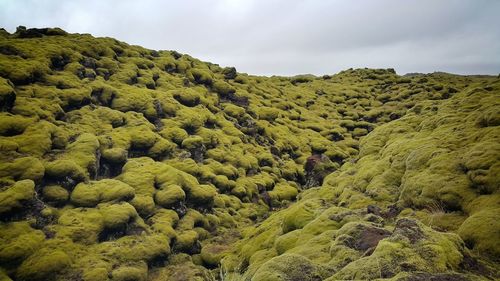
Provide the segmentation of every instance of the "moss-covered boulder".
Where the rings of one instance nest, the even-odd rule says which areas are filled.
[[[17,271],[16,276],[20,280],[57,280],[57,275],[70,266],[72,262],[69,256],[65,253],[61,251],[50,249],[42,249],[35,254],[31,256],[23,262]]]
[[[322,280],[319,270],[310,260],[299,255],[291,254],[285,254],[269,260],[260,267],[255,274],[252,279],[256,281],[263,280],[275,281],[286,280]]]
[[[30,157],[20,157],[11,162],[3,162],[0,166],[0,178],[10,178],[14,180],[20,180],[29,179],[34,181],[38,181],[44,176],[45,172],[44,166],[40,160],[36,158]]]
[[[71,202],[78,206],[93,207],[102,202],[119,201],[127,201],[133,199],[135,195],[135,191],[134,188],[120,181],[111,179],[105,179],[98,181],[93,181],[89,183],[79,183],[74,189],[71,194]]]
[[[59,204],[65,203],[69,198],[69,194],[68,190],[58,185],[48,185],[50,186],[45,186],[43,189],[43,197],[49,202],[53,202]]]
[[[155,201],[157,204],[166,208],[174,206],[176,204],[181,202],[185,200],[186,196],[184,191],[180,186],[176,185],[172,185],[165,187],[157,192],[156,191],[155,197]]]
[[[11,186],[4,188],[0,192],[0,215],[4,215],[12,212],[21,210],[24,208],[24,204],[34,199],[35,193],[35,183],[31,180],[23,180],[15,183]]]

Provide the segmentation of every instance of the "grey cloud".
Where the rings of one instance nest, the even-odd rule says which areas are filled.
[[[0,0],[0,25],[11,31],[18,25],[35,26],[59,26],[70,32],[90,33],[97,36],[109,36],[131,43],[155,49],[171,49],[222,65],[236,66],[239,71],[265,75],[290,75],[305,73],[321,74],[334,73],[349,67],[394,67],[399,73],[443,71],[466,74],[496,74],[500,72],[500,16],[500,1],[490,0],[408,0],[404,1],[388,0],[375,1],[365,0],[350,1],[328,0],[287,0],[251,1],[235,0],[115,1],[82,0],[68,1],[16,1]]]

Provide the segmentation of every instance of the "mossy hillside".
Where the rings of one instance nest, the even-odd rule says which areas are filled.
[[[298,202],[272,216],[236,244],[235,256],[229,255],[222,263],[229,267],[236,267],[234,260],[249,264],[246,273],[258,279],[260,275],[279,274],[284,281],[287,275],[276,266],[272,271],[267,264],[272,264],[279,257],[283,257],[283,267],[286,263],[287,254],[299,254],[313,262],[315,270],[303,278],[314,278],[316,270],[323,270],[321,278],[330,280],[390,278],[409,269],[398,267],[402,264],[411,265],[411,270],[437,275],[452,272],[456,274],[469,270],[467,263],[471,260],[484,271],[475,274],[484,274],[493,278],[498,275],[497,239],[485,238],[498,236],[499,227],[492,218],[498,210],[498,187],[494,171],[500,152],[496,146],[499,134],[498,127],[478,125],[478,121],[493,108],[498,108],[498,92],[483,89],[498,89],[500,83],[493,82],[487,84],[477,83],[447,101],[424,101],[419,103],[403,118],[379,127],[361,141],[359,158],[326,177],[322,187],[300,193]],[[435,232],[431,228],[441,231],[449,233]],[[482,151],[479,146],[489,148]]]
[[[207,280],[223,260],[258,278],[290,274],[290,278],[327,278],[364,255],[362,250],[341,244],[370,238],[373,242],[393,230],[395,218],[385,219],[394,210],[405,209],[401,213],[441,231],[456,231],[475,257],[487,260],[496,258],[498,245],[491,238],[497,229],[494,218],[498,208],[498,159],[497,155],[498,87],[492,77],[473,77],[436,74],[402,77],[390,70],[352,69],[331,76],[255,77],[171,51],[153,51],[107,38],[95,38],[86,34],[67,34],[57,29],[20,29],[14,34],[0,33],[0,186],[2,195],[0,233],[2,240],[0,272],[14,280],[104,280],[108,279]],[[439,258],[447,236],[429,247]],[[296,264],[308,265],[305,272],[287,272],[286,268]],[[461,254],[466,252],[459,241],[442,251],[456,248]],[[407,264],[417,263],[419,271],[425,269],[418,259],[410,259]],[[406,270],[388,263],[394,273]],[[344,276],[356,276],[355,270],[346,270]],[[413,255],[414,245],[403,252]],[[480,228],[485,220],[489,227]]]

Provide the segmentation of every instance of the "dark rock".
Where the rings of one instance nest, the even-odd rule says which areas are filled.
[[[401,208],[396,205],[390,205],[388,208],[388,210],[382,214],[382,218],[383,217],[386,219],[390,219],[395,217],[401,212]]]
[[[385,229],[381,228],[374,227],[370,227],[362,230],[357,238],[357,240],[353,248],[357,250],[365,251],[371,248],[375,248],[378,244],[379,241],[391,235],[391,232]]]
[[[381,208],[377,206],[373,205],[368,205],[367,208],[367,213],[372,214],[374,214],[378,216],[381,216]]]
[[[412,275],[396,279],[399,281],[465,281],[472,280],[460,274],[454,273],[434,273],[420,272],[416,272],[418,273],[413,273]]]
[[[34,38],[46,36],[62,36],[67,35],[67,32],[59,28],[32,28],[28,29],[27,30],[25,26],[18,26],[16,30],[15,35],[17,38]]]
[[[80,62],[81,65],[87,68],[90,68],[95,70],[97,67],[97,63],[96,59],[95,59],[91,57],[85,57],[81,59]]]
[[[402,218],[397,221],[396,224],[393,234],[399,234],[406,237],[410,240],[411,243],[414,243],[424,238],[425,237],[424,233],[416,221],[406,218]]]
[[[9,45],[1,45],[0,48],[0,54],[11,56],[19,56],[23,58],[26,58],[26,54],[25,56],[24,53],[13,46]]]
[[[11,109],[14,105],[16,98],[16,94],[14,90],[4,93],[0,93],[0,111],[10,111]]]
[[[224,74],[224,78],[227,79],[235,79],[237,75],[237,73],[236,68],[232,67],[227,67],[223,69],[222,73]]]
[[[323,154],[313,154],[312,156],[308,157],[304,166],[305,174],[305,181],[303,185],[306,188],[308,188],[316,186],[320,186],[323,182],[324,177],[329,174],[334,170],[333,164],[327,156]]]
[[[171,54],[176,60],[182,57],[182,54],[181,54],[176,51],[171,51]]]
[[[53,70],[60,71],[64,70],[64,68],[67,64],[71,62],[71,60],[69,56],[65,54],[60,54],[62,55],[58,55],[51,57],[51,69]]]
[[[266,189],[264,186],[258,185],[258,189],[260,196],[260,197],[264,202],[267,206],[268,205],[271,211],[273,210],[272,202],[271,198]]]

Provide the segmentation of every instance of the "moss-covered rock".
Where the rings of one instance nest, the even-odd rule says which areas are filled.
[[[16,276],[20,280],[56,280],[58,272],[60,273],[67,268],[72,264],[70,257],[65,253],[59,250],[56,250],[44,248],[39,251],[35,254],[31,256],[21,264],[17,271]]]
[[[187,77],[193,82],[199,84],[211,85],[213,81],[213,79],[212,75],[208,70],[193,68],[194,69],[190,69],[187,73]]]
[[[263,280],[275,281],[282,280],[322,280],[321,276],[317,267],[309,260],[299,255],[291,254],[285,254],[274,258],[263,264],[256,272],[252,279],[256,281]]]
[[[144,281],[147,280],[147,265],[145,264],[140,264],[142,265],[134,266],[123,266],[113,270],[111,275],[113,280],[123,281],[130,280]]]
[[[201,248],[201,258],[204,264],[205,264],[210,267],[214,267],[218,266],[221,260],[229,249],[229,247],[222,245],[206,245]]]
[[[45,174],[50,177],[57,179],[61,179],[68,178],[75,182],[85,181],[88,177],[85,170],[80,166],[71,160],[55,160],[57,161],[50,162],[45,165]]]
[[[459,234],[465,242],[468,247],[482,253],[498,258],[500,255],[500,243],[498,239],[489,239],[492,237],[496,237],[499,235],[500,227],[499,222],[496,218],[496,215],[500,209],[496,208],[479,211],[466,219],[462,224],[458,230]]]
[[[181,91],[177,91],[173,93],[173,97],[182,104],[188,106],[195,106],[199,104],[200,102],[200,94],[194,90],[188,89]]]
[[[45,172],[45,167],[39,159],[32,157],[22,157],[16,159],[12,162],[5,162],[0,165],[0,178],[6,177],[10,178],[14,180],[18,180],[29,179],[34,181],[38,181],[44,176]]]
[[[119,201],[127,201],[133,199],[135,195],[135,191],[134,188],[120,181],[111,179],[105,179],[98,181],[92,181],[89,183],[79,183],[71,193],[71,202],[78,206],[93,207],[102,202]]]
[[[34,199],[35,193],[35,183],[31,180],[23,180],[15,183],[11,186],[4,189],[0,191],[0,216],[23,208],[24,204]]]
[[[0,111],[7,111],[11,109],[16,99],[16,93],[14,89],[10,83],[5,79],[4,78],[0,78]]]
[[[228,104],[224,106],[224,112],[230,116],[235,118],[240,119],[245,113],[245,109],[239,106],[231,104]]]
[[[217,93],[223,96],[226,96],[234,93],[235,91],[235,90],[230,84],[226,82],[221,80],[218,80],[213,83],[213,90]]]
[[[155,202],[159,205],[164,207],[167,208],[171,207],[180,202],[184,201],[186,197],[186,195],[184,191],[180,186],[176,185],[170,185],[155,193]]]
[[[0,253],[0,263],[7,265],[17,265],[37,251],[40,247],[45,239],[45,235],[42,231],[34,229],[30,226],[28,222],[24,221],[25,222],[14,222],[2,224],[0,227],[1,240]]]
[[[66,189],[61,186],[57,185],[52,185],[48,186],[45,186],[43,190],[43,196],[47,201],[52,202],[59,204],[61,204],[65,202],[69,199],[69,193]]]

